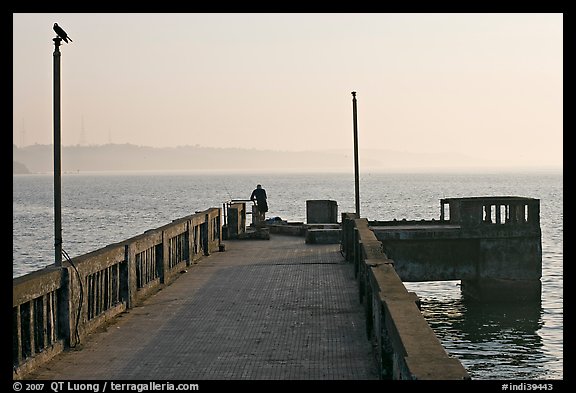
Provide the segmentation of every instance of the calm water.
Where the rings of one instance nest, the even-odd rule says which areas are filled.
[[[422,312],[451,356],[458,357],[474,379],[501,379],[510,380],[563,379],[563,174],[390,174],[366,173],[360,177],[361,215],[371,220],[414,219],[439,219],[440,199],[450,197],[508,195],[540,198],[543,260],[542,301],[535,305],[473,305],[462,301],[458,281],[419,283],[405,283],[408,289],[417,293],[422,300]],[[93,173],[89,174],[64,174],[62,178],[62,224],[63,248],[70,256],[74,257],[131,237],[197,211],[220,206],[228,199],[247,199],[257,183],[261,183],[269,196],[269,217],[277,216],[290,221],[306,221],[306,199],[329,199],[337,201],[339,212],[355,212],[354,174],[280,174],[122,173]],[[54,206],[53,179],[52,175],[13,175],[13,278],[54,263]]]

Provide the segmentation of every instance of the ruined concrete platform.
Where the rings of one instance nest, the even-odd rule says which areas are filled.
[[[378,379],[371,343],[366,336],[363,305],[358,300],[358,289],[352,266],[343,259],[338,244],[306,244],[302,237],[272,234],[270,241],[252,240],[229,240],[225,242],[225,251],[213,253],[189,268],[174,283],[148,298],[140,305],[122,314],[104,330],[93,334],[81,344],[82,349],[66,351],[28,376],[27,380],[332,380]]]

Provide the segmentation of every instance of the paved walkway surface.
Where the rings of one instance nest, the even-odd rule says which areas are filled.
[[[370,342],[366,337],[363,306],[359,301],[357,284],[352,267],[340,254],[338,244],[305,244],[303,237],[272,235],[270,240],[227,240],[226,251],[214,253],[192,266],[173,283],[149,298],[140,305],[122,314],[104,331],[93,334],[84,341],[81,349],[64,352],[26,378],[40,380],[354,380],[377,379],[377,369]]]

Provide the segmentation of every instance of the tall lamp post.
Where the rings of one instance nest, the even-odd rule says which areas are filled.
[[[60,71],[60,62],[61,54],[59,49],[62,39],[59,37],[53,38],[54,43],[53,64],[53,98],[54,146],[54,207],[55,229],[55,265],[58,267],[62,266],[62,237],[61,214],[61,116]]]
[[[54,198],[55,220],[55,265],[59,267],[62,266],[62,237],[61,214],[61,113],[60,74],[60,60],[61,56],[59,48],[62,40],[67,43],[73,41],[57,23],[54,23],[53,28],[58,37],[53,38],[55,48],[53,55],[53,84],[54,128]]]
[[[358,138],[357,115],[357,107],[356,92],[353,91],[352,93],[353,99],[353,122],[354,144],[354,158],[355,180],[355,200],[356,218],[360,218],[360,210],[359,187],[359,174],[358,151]]]

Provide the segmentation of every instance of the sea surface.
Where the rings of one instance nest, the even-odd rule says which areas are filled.
[[[541,302],[534,304],[469,304],[461,298],[459,281],[405,283],[408,290],[416,292],[422,301],[422,313],[450,355],[459,358],[474,380],[562,380],[563,376],[563,173],[556,172],[464,174],[398,173],[364,173],[359,178],[360,214],[370,220],[417,219],[440,219],[440,198],[478,196],[520,196],[540,199],[543,264]],[[276,217],[293,222],[306,222],[306,199],[329,199],[338,202],[338,213],[355,211],[355,182],[353,173],[285,173],[153,172],[107,173],[71,173],[62,175],[61,200],[63,250],[72,258],[169,223],[175,219],[212,207],[220,207],[230,199],[247,199],[257,184],[262,184],[268,195],[269,210],[267,217]],[[52,174],[13,175],[13,278],[54,263],[54,180]]]

